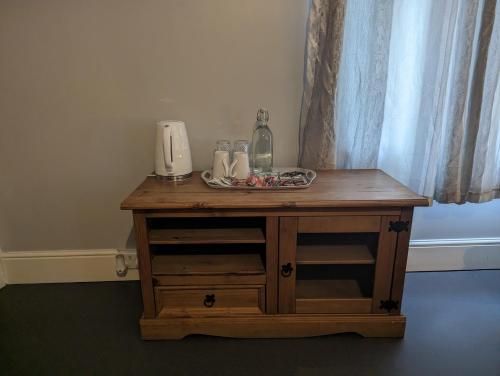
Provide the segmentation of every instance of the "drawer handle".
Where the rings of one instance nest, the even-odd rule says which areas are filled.
[[[293,268],[290,262],[286,264],[282,265],[281,270],[281,274],[283,277],[287,277],[291,276],[292,272],[293,272]]]
[[[204,300],[203,302],[204,306],[209,308],[213,306],[215,303],[215,294],[208,294],[210,295],[206,295]]]

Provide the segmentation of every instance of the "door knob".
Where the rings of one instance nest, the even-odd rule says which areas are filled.
[[[281,267],[281,275],[284,277],[288,277],[292,274],[293,270],[292,264],[290,263],[286,263],[288,264],[283,264]]]
[[[206,295],[204,300],[203,303],[205,307],[212,307],[215,303],[215,294],[208,294],[210,295]]]

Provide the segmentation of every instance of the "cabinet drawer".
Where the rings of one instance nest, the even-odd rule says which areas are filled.
[[[265,310],[264,306],[265,298],[265,293],[264,286],[212,286],[208,287],[155,287],[156,308],[158,317],[175,316],[183,316],[185,317],[200,316],[235,315],[244,314],[263,314]]]
[[[336,216],[334,217],[298,217],[298,233],[337,233],[360,232],[380,232],[381,216]]]

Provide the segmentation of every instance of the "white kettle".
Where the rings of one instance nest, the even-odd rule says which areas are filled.
[[[170,180],[182,180],[191,177],[192,173],[192,163],[189,142],[185,124],[184,122],[175,120],[170,120],[166,121],[161,121],[157,123],[156,141],[155,174],[160,177]]]

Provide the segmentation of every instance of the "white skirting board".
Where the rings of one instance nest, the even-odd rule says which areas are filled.
[[[86,282],[132,280],[139,280],[138,269],[129,269],[125,277],[119,277],[116,272],[116,256],[120,254],[127,254],[134,251],[120,251],[116,249],[98,249],[94,250],[65,250],[43,251],[22,251],[0,252],[0,267],[3,267],[4,277],[6,284],[45,283]]]
[[[0,257],[0,289],[4,287],[6,284],[6,277],[4,271],[2,260]],[[1,251],[0,253],[1,255]]]
[[[500,269],[500,238],[470,238],[468,239],[445,239],[417,240],[411,241],[407,265],[407,271],[435,271],[458,270],[499,269]]]
[[[135,254],[134,250],[120,251],[116,249],[103,249],[101,250],[85,250],[25,251],[0,252],[0,289],[3,284],[43,283],[88,282],[132,280],[138,280],[138,269],[129,269],[126,277],[119,277],[116,273],[116,255],[121,254]],[[488,269],[500,269],[500,238],[479,239],[452,239],[418,240],[411,242],[408,260],[407,271],[434,271]]]

